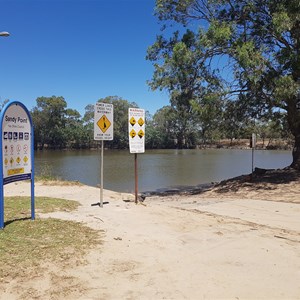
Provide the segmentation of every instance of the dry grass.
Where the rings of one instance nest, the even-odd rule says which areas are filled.
[[[68,181],[57,179],[39,179],[38,177],[37,181],[41,183],[42,185],[51,186],[82,186],[85,185],[78,181]]]
[[[80,223],[71,221],[65,221],[57,219],[37,219],[33,221],[30,218],[30,197],[9,197],[5,199],[5,228],[0,231],[0,282],[6,282],[13,278],[20,277],[31,277],[33,273],[37,274],[47,262],[66,265],[72,261],[76,263],[82,260],[82,255],[95,246],[101,243],[99,232],[92,229]],[[44,198],[37,197],[35,201],[36,211],[42,213],[46,213],[61,210],[68,211],[76,209],[80,205],[76,201],[72,201],[60,199]]]

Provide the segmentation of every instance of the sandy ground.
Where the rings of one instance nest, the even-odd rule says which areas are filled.
[[[300,299],[300,184],[298,180],[285,184],[266,184],[262,187],[247,185],[241,189],[231,190],[217,189],[195,195],[177,195],[162,197],[147,197],[143,204],[137,204],[123,200],[134,200],[132,195],[117,193],[105,190],[104,201],[110,202],[102,208],[90,205],[99,201],[99,189],[86,186],[48,186],[36,183],[35,196],[46,196],[77,200],[82,204],[77,211],[71,213],[63,212],[52,213],[50,217],[80,221],[95,229],[104,231],[104,243],[97,248],[90,251],[86,258],[86,263],[81,265],[71,265],[60,268],[49,263],[46,272],[27,280],[7,282],[1,285],[4,292],[0,295],[0,299],[22,299],[28,290],[28,298],[37,299]],[[30,191],[29,183],[19,182],[5,186],[5,195],[29,195]]]

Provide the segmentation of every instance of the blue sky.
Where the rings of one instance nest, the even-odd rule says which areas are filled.
[[[5,38],[0,36],[0,101],[7,99],[21,101],[30,111],[36,104],[36,98],[42,96],[63,96],[67,102],[69,108],[77,109],[83,116],[85,105],[94,104],[98,99],[115,95],[134,103],[154,114],[159,108],[169,104],[167,92],[152,92],[145,81],[152,79],[153,67],[150,62],[145,60],[147,47],[153,43],[160,31],[160,26],[154,15],[155,0],[0,0],[0,31],[9,31],[12,36]]]

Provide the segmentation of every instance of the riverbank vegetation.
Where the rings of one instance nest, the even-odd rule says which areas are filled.
[[[245,111],[237,110],[226,102],[219,101],[217,106],[208,101],[199,115],[199,108],[192,109],[189,115],[180,116],[176,108],[171,105],[159,109],[153,116],[146,112],[146,149],[185,148],[205,148],[209,147],[220,148],[249,148],[250,144],[249,139],[254,132],[258,135],[258,147],[262,149],[291,149],[293,140],[283,113],[273,115],[268,118],[254,118]],[[94,104],[87,105],[83,116],[76,110],[68,107],[67,102],[63,97],[51,96],[53,97],[40,97],[36,99],[36,105],[31,111],[33,121],[35,129],[34,133],[35,149],[92,149],[98,147],[98,143],[93,140],[94,116]],[[114,140],[106,142],[105,147],[113,149],[128,149],[128,107],[139,107],[136,103],[129,101],[117,96],[109,96],[103,99],[99,99],[100,102],[110,103],[114,105]],[[182,136],[182,125],[184,120],[187,125]]]
[[[153,63],[154,71],[150,85],[153,90],[165,90],[170,94],[171,112],[178,115],[176,124],[180,124],[181,132],[177,142],[182,145],[191,139],[190,128],[197,128],[202,134],[202,139],[206,139],[206,132],[213,132],[217,127],[217,135],[224,132],[229,137],[236,137],[238,129],[244,128],[255,130],[253,121],[264,136],[267,130],[277,131],[278,127],[292,133],[294,142],[292,167],[300,170],[300,32],[300,4],[298,0],[267,1],[209,0],[190,0],[186,1],[156,0],[155,13],[162,26],[154,44],[148,48],[147,59]],[[222,119],[222,131],[218,129]]]

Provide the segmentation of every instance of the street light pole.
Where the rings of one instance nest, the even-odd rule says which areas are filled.
[[[0,32],[0,36],[6,37],[10,36],[10,33],[5,31],[1,31],[3,32]]]

